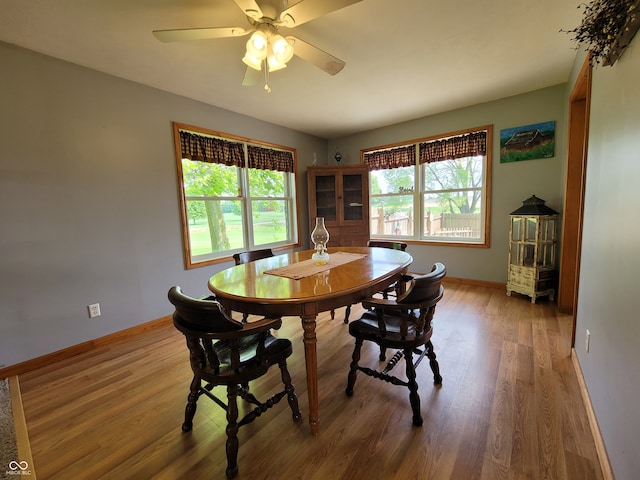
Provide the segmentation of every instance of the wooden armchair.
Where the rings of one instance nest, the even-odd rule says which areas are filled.
[[[264,249],[256,250],[244,252],[234,254],[233,257],[236,265],[242,264],[257,260],[274,256],[272,249],[268,248]]]
[[[416,368],[426,355],[434,376],[434,383],[441,384],[442,379],[431,340],[432,332],[432,322],[436,305],[443,295],[444,291],[441,283],[446,274],[446,268],[442,263],[436,263],[430,273],[412,278],[405,292],[396,299],[385,299],[371,298],[362,302],[364,307],[374,309],[366,313],[359,319],[349,324],[349,333],[356,339],[345,393],[352,397],[358,371],[375,378],[397,385],[408,387],[410,403],[413,411],[413,425],[421,426],[423,421],[420,411],[420,401],[416,376]],[[381,371],[359,365],[362,344],[365,340],[376,343],[381,348],[381,360],[383,360],[385,350],[389,348],[398,350]],[[403,357],[406,365],[406,382],[390,373]],[[417,359],[412,358],[415,352]]]
[[[253,261],[274,256],[272,249],[268,248],[263,249],[237,253],[232,256],[236,265],[244,264]],[[244,323],[246,323],[248,318],[248,314],[243,312],[242,321]]]
[[[398,241],[391,241],[369,240],[367,247],[376,247],[392,249],[406,251],[407,243]],[[397,283],[386,288],[381,293],[384,299],[388,298],[389,294],[394,294],[398,296],[401,283]]]
[[[185,433],[192,429],[198,399],[204,394],[226,411],[227,425],[226,429],[227,477],[232,478],[238,474],[237,458],[239,443],[237,434],[240,427],[253,421],[286,396],[295,422],[302,420],[295,391],[287,367],[286,359],[292,354],[292,343],[287,339],[274,337],[270,333],[270,329],[278,329],[281,325],[281,318],[264,318],[258,321],[244,324],[231,319],[224,311],[218,302],[192,298],[184,295],[179,287],[172,287],[168,294],[169,301],[175,306],[173,321],[176,328],[184,334],[190,354],[190,362],[193,373],[182,429]],[[262,403],[249,392],[249,382],[266,374],[271,366],[276,364],[280,367],[283,389]],[[238,421],[238,396],[257,406]],[[215,386],[226,386],[227,404],[212,392]]]
[[[368,247],[376,247],[394,249],[398,250],[405,251],[407,247],[407,243],[403,242],[393,241],[369,240],[367,244]],[[380,292],[385,299],[388,298],[389,292],[396,292],[399,284],[395,284],[390,286],[381,292]],[[352,305],[347,305],[345,312],[344,323],[346,324],[348,323]]]
[[[370,247],[376,247],[387,248],[405,251],[407,247],[407,243],[399,241],[391,241],[373,240],[369,240],[367,246]]]

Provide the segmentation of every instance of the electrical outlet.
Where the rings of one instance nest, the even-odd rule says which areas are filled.
[[[589,329],[586,330],[585,341],[585,349],[587,353],[589,353],[590,345],[590,333]]]
[[[88,305],[89,318],[93,318],[101,316],[100,304],[98,303],[94,304]]]

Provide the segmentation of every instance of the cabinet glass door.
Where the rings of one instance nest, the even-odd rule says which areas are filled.
[[[555,244],[549,243],[540,245],[538,257],[537,266],[546,267],[551,267],[554,265],[555,255]]]
[[[345,174],[342,179],[343,181],[343,207],[344,221],[354,220],[359,221],[363,220],[363,178],[362,174]]]
[[[514,242],[510,244],[511,253],[510,251],[510,258],[511,264],[516,265],[522,265],[522,245],[523,244]]]
[[[316,203],[316,217],[324,217],[326,221],[337,221],[337,206],[336,202],[337,194],[336,175],[319,175],[315,177]]]
[[[512,218],[512,230],[511,241],[513,242],[522,241],[523,237],[523,218]]]
[[[556,218],[550,218],[548,219],[542,220],[541,225],[541,240],[544,241],[552,242],[556,240]]]
[[[524,219],[520,217],[511,217],[511,237],[509,246],[510,250],[510,263],[513,265],[522,265],[523,251],[522,252],[523,244],[522,244],[524,233]]]
[[[524,237],[525,242],[536,242],[537,224],[537,218],[526,218],[525,239]]]

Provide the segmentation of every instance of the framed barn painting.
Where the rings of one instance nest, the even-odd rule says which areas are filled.
[[[506,163],[520,161],[554,157],[555,143],[555,121],[550,121],[541,123],[505,129],[500,131],[500,163]]]

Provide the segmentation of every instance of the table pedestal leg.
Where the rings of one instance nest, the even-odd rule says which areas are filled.
[[[319,429],[319,410],[318,405],[319,401],[318,394],[317,359],[316,314],[311,315],[306,315],[302,317],[302,324],[304,332],[303,338],[305,353],[307,384],[309,408],[309,421],[312,434],[317,436]]]

